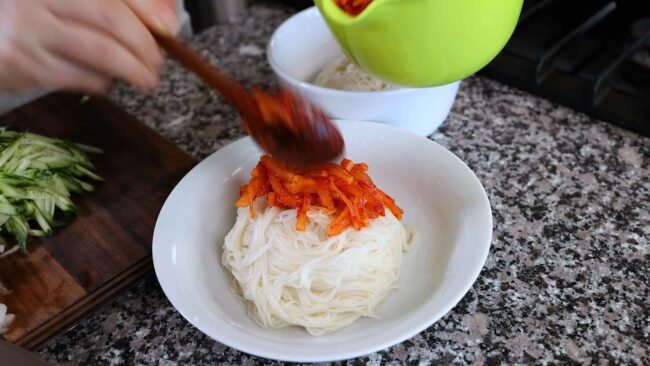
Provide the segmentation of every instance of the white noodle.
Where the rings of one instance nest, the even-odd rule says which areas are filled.
[[[321,335],[335,331],[350,324],[361,316],[377,317],[375,309],[386,296],[399,276],[403,250],[411,248],[416,235],[409,235],[400,222],[386,209],[386,215],[370,222],[369,226],[359,231],[349,229],[337,236],[328,238],[325,230],[332,219],[321,210],[313,210],[308,213],[309,223],[306,232],[295,231],[296,210],[280,210],[274,207],[267,207],[265,200],[259,198],[254,202],[256,217],[251,220],[248,207],[238,209],[237,221],[224,240],[222,261],[224,266],[230,270],[235,279],[233,287],[246,302],[249,315],[263,327],[282,328],[294,325],[305,327],[311,335]]]
[[[319,73],[316,77],[314,83],[319,86],[340,90],[355,91],[382,91],[396,89],[396,86],[385,82],[373,76],[368,74],[355,65],[346,56],[342,56],[327,64]]]

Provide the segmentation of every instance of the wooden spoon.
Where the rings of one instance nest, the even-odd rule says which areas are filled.
[[[249,92],[243,86],[209,64],[197,54],[172,37],[153,32],[155,38],[165,51],[188,69],[193,72],[214,89],[221,93],[229,103],[235,107],[241,115],[245,129],[259,145],[263,149],[276,158],[293,163],[304,164],[317,164],[330,161],[340,156],[344,148],[344,141],[339,131],[321,110],[285,88],[274,95],[257,90]]]

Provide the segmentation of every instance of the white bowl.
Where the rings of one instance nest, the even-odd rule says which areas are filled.
[[[180,181],[164,204],[156,224],[153,241],[153,258],[156,274],[164,292],[176,309],[191,323],[207,335],[224,344],[254,355],[273,359],[300,362],[330,361],[351,358],[377,351],[410,338],[431,325],[452,309],[470,288],[480,272],[489,250],[492,232],[492,217],[487,195],[477,178],[463,162],[443,147],[427,139],[382,124],[356,121],[338,123],[346,142],[346,155],[355,162],[368,162],[370,174],[378,186],[394,197],[405,212],[403,222],[419,230],[421,240],[413,251],[405,253],[397,292],[390,294],[378,309],[380,319],[364,318],[337,332],[319,337],[311,336],[302,328],[268,329],[260,327],[247,315],[244,304],[230,292],[231,274],[221,265],[222,243],[237,217],[234,203],[238,197],[240,185],[248,181],[250,171],[258,161],[261,153],[250,138],[244,138],[216,152],[200,163]]]
[[[456,96],[460,82],[437,87],[421,88],[403,88],[389,91],[363,92],[343,91],[316,86],[312,81],[325,65],[343,54],[322,17],[316,8],[312,7],[293,16],[282,24],[273,34],[267,49],[267,56],[271,66],[282,84],[298,91],[311,101],[319,105],[332,117],[339,119],[374,121],[395,126],[422,136],[428,136],[441,125],[448,115]]]

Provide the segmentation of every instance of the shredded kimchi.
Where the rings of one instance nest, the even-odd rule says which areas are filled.
[[[287,165],[268,156],[264,156],[252,171],[249,183],[240,187],[240,198],[236,203],[236,207],[249,207],[251,217],[255,217],[253,202],[256,198],[266,195],[267,204],[283,209],[298,209],[296,229],[304,232],[308,223],[307,213],[311,207],[325,208],[334,219],[327,228],[327,236],[336,236],[350,227],[359,230],[367,226],[372,219],[385,215],[385,209],[389,209],[396,218],[401,220],[403,211],[392,198],[377,187],[367,173],[368,167],[364,162],[356,164],[346,158],[339,164],[330,163],[316,167],[307,168]]]
[[[335,0],[337,5],[347,13],[351,15],[355,16],[361,13],[373,0]]]

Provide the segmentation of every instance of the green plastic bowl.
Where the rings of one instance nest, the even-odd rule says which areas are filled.
[[[374,0],[359,16],[351,16],[339,8],[333,0],[314,0],[317,6],[341,47],[348,57],[360,67],[384,80],[395,84],[414,87],[422,87],[443,85],[468,77],[489,63],[503,48],[514,31],[524,0]]]

